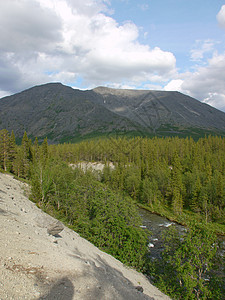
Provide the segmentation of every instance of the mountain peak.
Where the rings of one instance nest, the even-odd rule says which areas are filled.
[[[146,94],[150,91],[148,90],[144,90],[126,89],[118,89],[106,87],[101,86],[94,89],[92,90],[95,92],[102,95],[114,95],[119,96],[132,97],[140,95]]]
[[[52,142],[69,141],[74,141],[85,136],[99,136],[109,134],[116,134],[130,135],[135,134],[147,136],[163,136],[172,135],[185,136],[193,135],[197,137],[210,133],[220,134],[225,135],[225,113],[218,110],[193,98],[178,92],[120,89],[114,89],[100,86],[92,90],[84,91],[74,89],[57,82],[33,87],[17,94],[0,99],[0,129],[14,130],[15,134],[20,138],[26,130],[29,136],[43,138],[47,136]]]

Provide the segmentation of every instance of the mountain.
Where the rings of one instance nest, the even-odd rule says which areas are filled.
[[[98,95],[90,91],[84,91],[76,90],[58,83],[52,83],[34,87],[14,95],[0,99],[0,128],[5,128],[10,131],[13,129],[16,136],[22,137],[25,129],[30,137],[43,137],[47,136],[54,142],[65,140],[80,136],[85,136],[95,132],[99,134],[116,130],[125,131],[133,129],[131,121],[114,113],[100,105],[94,102],[94,98]]]
[[[97,97],[97,103],[102,105],[111,111],[116,113],[129,119],[150,131],[156,134],[161,132],[168,133],[180,133],[184,130],[201,130],[207,132],[208,130],[225,132],[225,113],[218,110],[193,98],[178,92],[139,90],[119,90],[101,87],[92,90],[103,98]]]
[[[183,136],[192,135],[198,137],[207,133],[218,134],[225,136],[225,113],[218,110],[193,98],[177,92],[156,91],[142,90],[123,90],[100,87],[91,90],[83,91],[62,85],[61,83],[50,83],[33,87],[17,94],[0,99],[0,129],[14,130],[15,135],[21,138],[26,130],[31,138],[37,136],[40,140],[47,136],[51,142],[75,141],[81,138],[113,134],[118,135],[124,134],[127,135],[156,136],[176,135]]]

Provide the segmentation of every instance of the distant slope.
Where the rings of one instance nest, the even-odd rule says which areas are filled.
[[[225,113],[222,112],[206,104],[200,102],[193,98],[178,92],[157,91],[137,90],[119,90],[101,87],[98,87],[93,91],[102,96],[102,99],[98,98],[98,103],[121,116],[124,116],[151,130],[155,133],[164,127],[168,127],[170,130],[172,127],[195,128],[199,128],[207,130],[218,130],[225,131]]]
[[[198,136],[210,133],[220,134],[225,135],[225,113],[178,92],[171,92],[140,90],[120,90],[101,87],[88,91],[84,91],[76,90],[58,83],[50,83],[30,88],[20,93],[0,99],[0,129],[14,130],[15,134],[21,138],[26,129],[29,136],[43,138],[48,135],[49,140],[53,142],[74,141],[79,138],[112,134],[138,134],[144,136],[151,136],[156,135],[161,136],[178,134],[180,136],[191,135]]]

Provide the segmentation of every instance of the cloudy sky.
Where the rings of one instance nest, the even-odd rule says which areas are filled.
[[[129,88],[167,90],[177,90],[194,97],[219,109],[225,111],[225,1],[219,0],[50,0],[0,0],[0,97],[18,92],[35,85],[56,81],[80,89],[88,89],[101,85],[118,88]]]

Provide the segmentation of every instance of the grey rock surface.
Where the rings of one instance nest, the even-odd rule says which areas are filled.
[[[58,235],[64,228],[63,224],[59,221],[54,221],[54,222],[48,225],[47,229],[47,233],[54,236]]]

